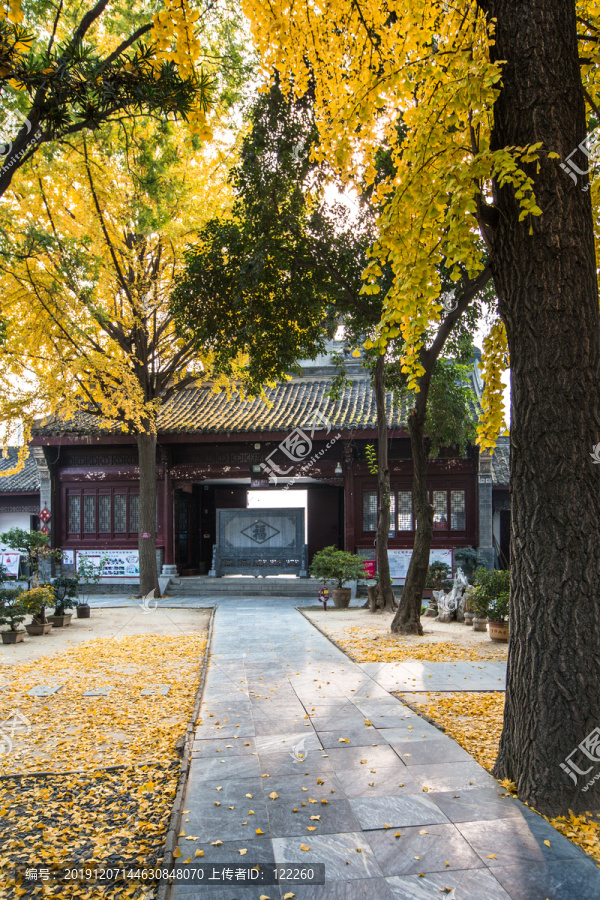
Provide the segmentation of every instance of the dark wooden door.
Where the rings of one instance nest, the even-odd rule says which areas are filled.
[[[313,486],[308,486],[307,498],[308,538],[309,562],[317,551],[327,546],[333,545],[343,549],[342,524],[341,509],[342,505],[340,488],[333,486]]]
[[[219,487],[215,488],[215,509],[228,508],[247,508],[247,494],[248,488],[244,486],[232,486],[231,488],[227,487]]]
[[[500,510],[500,549],[504,560],[510,565],[510,510]]]

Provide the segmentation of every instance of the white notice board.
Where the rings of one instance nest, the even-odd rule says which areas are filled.
[[[406,578],[410,561],[412,556],[412,549],[389,549],[388,554],[391,578],[393,583],[403,583]],[[453,551],[450,549],[436,549],[430,551],[430,565],[434,562],[445,562],[452,570],[453,562]]]
[[[106,560],[102,568],[102,577],[107,577],[111,578],[120,577],[139,577],[139,552],[136,550],[78,550],[76,554],[77,562],[77,568],[79,568],[79,562],[84,558],[89,559],[95,567],[99,566],[102,559]]]

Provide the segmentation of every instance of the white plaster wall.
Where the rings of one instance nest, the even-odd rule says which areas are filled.
[[[31,526],[31,514],[27,512],[0,512],[0,533],[4,532],[14,527],[20,528],[29,531]]]

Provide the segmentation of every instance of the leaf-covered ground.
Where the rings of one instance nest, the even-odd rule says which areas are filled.
[[[438,724],[485,768],[490,772],[497,756],[504,710],[504,693],[490,693],[460,692],[451,694],[429,693],[426,701],[416,701],[411,697],[411,706],[422,712]],[[579,846],[600,865],[600,818],[589,812],[585,815],[551,818],[547,819],[555,828]],[[515,791],[515,785],[509,782],[502,782],[508,790]]]
[[[154,635],[89,641],[68,652],[29,663],[0,667],[0,682],[9,684],[0,694],[0,720],[9,722],[16,711],[31,725],[17,728],[11,738],[14,746],[0,758],[0,898],[20,896],[93,897],[145,897],[145,890],[132,884],[115,886],[45,884],[14,886],[14,865],[41,865],[52,869],[74,865],[152,867],[160,857],[177,783],[180,757],[176,747],[189,722],[206,646],[206,635],[202,634]],[[29,696],[26,691],[38,684],[65,685],[58,693],[42,698]],[[114,688],[106,697],[83,697],[85,691],[107,686]],[[169,684],[169,694],[142,695],[142,690]],[[124,766],[109,772],[107,766]]]
[[[429,641],[425,638],[420,638],[418,643],[413,639],[408,639],[404,636],[391,634],[381,635],[377,629],[366,627],[351,627],[341,634],[337,628],[324,626],[324,630],[357,662],[397,662],[409,660],[422,661],[474,661],[506,658],[506,648],[499,648],[490,641],[488,645],[467,646],[454,641]]]

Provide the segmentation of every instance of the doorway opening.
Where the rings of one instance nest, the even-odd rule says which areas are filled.
[[[273,489],[269,490],[252,489],[247,492],[247,507],[259,509],[264,508],[304,508],[305,541],[308,542],[308,491],[300,489],[292,490]]]

